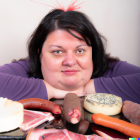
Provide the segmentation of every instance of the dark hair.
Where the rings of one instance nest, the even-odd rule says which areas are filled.
[[[92,47],[92,51],[93,69],[93,73],[91,77],[92,78],[96,78],[102,76],[107,70],[109,66],[109,61],[117,61],[117,59],[110,58],[109,55],[105,54],[105,51],[102,39],[103,37],[97,31],[87,16],[83,13],[76,11],[67,11],[65,12],[61,10],[57,9],[51,11],[44,17],[39,25],[30,37],[28,49],[29,55],[30,71],[31,69],[30,75],[36,78],[40,78],[43,79],[42,72],[41,73],[40,53],[41,53],[43,44],[47,37],[49,33],[55,30],[60,29],[66,30],[68,32],[75,37],[81,40],[85,40],[87,44],[88,45]],[[73,30],[79,33],[83,38],[83,39],[76,36],[69,31]]]

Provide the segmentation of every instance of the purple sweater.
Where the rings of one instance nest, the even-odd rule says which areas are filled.
[[[30,70],[29,69],[29,65],[28,61],[22,60],[23,61],[18,61],[0,66],[0,97],[6,97],[15,101],[27,98],[37,98],[48,99],[47,95],[47,91],[46,87],[44,83],[41,79],[29,78],[29,75],[27,74]],[[110,64],[110,70],[107,72],[101,77],[94,79],[95,89],[96,93],[108,93],[116,95],[122,97],[123,101],[125,100],[129,100],[140,104],[140,67],[135,66],[124,61],[120,61],[115,64]]]

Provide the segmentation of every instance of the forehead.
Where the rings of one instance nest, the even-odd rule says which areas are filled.
[[[82,36],[83,35],[81,35],[77,32],[73,30],[69,30],[70,32],[67,31],[62,29],[58,29],[58,30],[53,31],[48,34],[50,35],[48,35],[46,40],[49,40],[53,38],[53,40],[62,39],[66,38],[64,39],[77,40],[77,38],[80,42],[80,40],[84,40]],[[81,39],[78,39],[79,38]]]
[[[83,39],[81,35],[75,31],[71,30],[71,33],[75,35],[75,36],[71,35],[70,33],[65,30],[59,30],[61,29],[53,31],[47,36],[47,38],[44,43],[43,46],[44,50],[45,48],[48,49],[54,48],[58,47],[57,48],[59,47],[67,49],[74,49],[81,46],[88,46],[84,40],[80,40]],[[74,37],[77,36],[79,38]],[[77,39],[80,38],[82,39]]]

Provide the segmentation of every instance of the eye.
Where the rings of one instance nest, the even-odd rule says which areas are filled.
[[[53,53],[58,54],[64,53],[60,50],[56,50],[54,51],[53,52]]]
[[[84,49],[79,49],[75,52],[79,53],[83,53],[84,51]]]

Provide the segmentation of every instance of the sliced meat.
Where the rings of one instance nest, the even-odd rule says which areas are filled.
[[[66,129],[58,130],[60,129],[46,129],[48,130],[42,129],[33,129],[31,130],[30,130],[27,136],[26,140],[106,140],[105,138],[95,135],[83,135],[71,132]]]
[[[42,112],[36,111],[24,110],[24,117],[23,122],[20,126],[20,130],[21,129],[25,131],[40,125],[41,124],[47,121],[50,121],[54,119],[54,118],[50,112]]]

